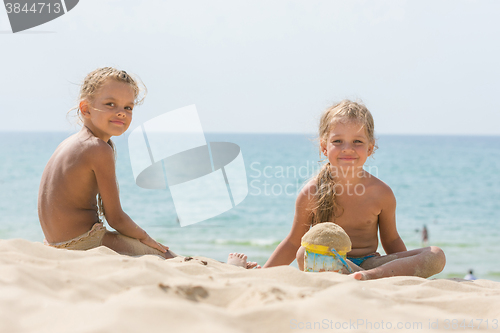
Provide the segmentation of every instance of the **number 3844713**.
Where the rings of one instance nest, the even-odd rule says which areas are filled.
[[[30,13],[35,14],[48,13],[52,13],[59,14],[62,10],[60,3],[44,3],[42,2],[29,4],[27,3],[22,3],[17,2],[13,3],[4,3],[8,14],[14,13],[18,14],[19,13],[26,13],[26,14]]]

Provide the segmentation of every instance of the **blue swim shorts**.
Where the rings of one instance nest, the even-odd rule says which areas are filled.
[[[349,257],[348,255],[347,259],[348,259],[352,262],[358,266],[359,266],[365,261],[368,259],[376,256],[375,254],[371,254],[363,257]]]

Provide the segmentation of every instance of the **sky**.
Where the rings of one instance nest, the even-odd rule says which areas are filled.
[[[138,75],[149,90],[145,102],[135,110],[131,130],[150,118],[195,103],[205,132],[230,132],[315,133],[321,111],[332,104],[345,98],[362,100],[374,115],[376,134],[500,135],[500,108],[495,97],[500,90],[500,42],[499,0],[449,0],[437,1],[369,0],[329,1],[311,0],[209,0],[81,0],[75,8],[57,19],[24,32],[12,33],[5,8],[0,6],[0,131],[75,131],[79,127],[67,112],[75,105],[80,83],[88,72],[103,66],[113,66]]]

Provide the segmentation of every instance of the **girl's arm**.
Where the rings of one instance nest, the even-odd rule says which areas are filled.
[[[301,191],[296,199],[295,214],[291,231],[285,239],[280,243],[264,266],[264,268],[282,265],[289,265],[296,258],[296,253],[300,246],[302,236],[310,229],[311,219],[310,215],[314,199],[313,193],[315,192],[315,183],[311,180]]]
[[[93,147],[90,158],[92,167],[96,178],[97,184],[102,200],[104,208],[106,220],[112,228],[124,235],[130,237],[140,240],[141,242],[162,252],[166,252],[168,248],[159,243],[154,240],[127,215],[122,209],[119,198],[119,193],[116,181],[114,153],[111,147],[106,143],[102,141]]]
[[[382,201],[382,209],[378,219],[381,242],[386,254],[390,254],[400,252],[407,251],[405,244],[397,232],[396,223],[396,199],[390,187],[384,184],[381,195]]]

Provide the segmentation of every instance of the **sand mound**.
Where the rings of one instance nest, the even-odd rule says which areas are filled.
[[[349,252],[351,249],[351,242],[349,237],[345,231],[341,227],[334,223],[330,222],[325,222],[316,225],[309,230],[302,238],[302,242],[317,245],[325,246],[329,248],[334,248],[337,252],[342,251]]]

